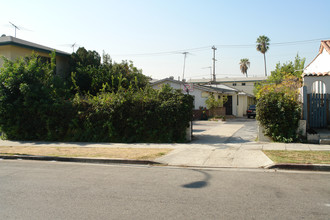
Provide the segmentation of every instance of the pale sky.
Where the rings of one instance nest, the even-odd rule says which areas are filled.
[[[249,76],[264,76],[263,55],[255,49],[255,42],[259,35],[267,35],[271,40],[270,49],[266,54],[268,75],[278,62],[284,63],[294,59],[297,53],[302,57],[306,57],[306,65],[317,55],[321,39],[330,39],[330,30],[329,26],[330,16],[330,0],[229,0],[225,1],[219,0],[135,0],[81,1],[11,0],[1,0],[0,27],[0,35],[14,36],[14,29],[9,23],[10,21],[22,29],[17,31],[17,38],[40,44],[71,53],[72,49],[69,45],[75,43],[89,50],[95,50],[101,54],[104,51],[110,55],[114,61],[132,60],[135,66],[143,70],[144,74],[153,78],[159,79],[171,76],[182,78],[184,57],[182,52],[189,52],[186,60],[185,79],[210,78],[210,69],[206,68],[212,65],[212,45],[217,46],[216,57],[216,70],[217,78],[232,77],[242,77],[239,67],[240,58],[249,58],[251,66],[248,72]],[[288,45],[284,42],[296,42]]]

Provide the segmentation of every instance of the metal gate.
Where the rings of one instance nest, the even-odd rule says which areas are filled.
[[[309,99],[309,127],[312,128],[323,128],[327,127],[327,115],[329,114],[327,110],[329,109],[328,107],[327,98],[327,94],[325,94],[311,93]]]
[[[308,97],[308,101],[309,107],[308,105],[309,112],[308,119],[310,128],[326,128],[328,124],[329,120],[330,113],[329,112],[329,101],[326,99],[329,99],[329,95],[327,92],[326,84],[320,80],[316,80],[318,81],[314,81],[311,88],[312,92]]]

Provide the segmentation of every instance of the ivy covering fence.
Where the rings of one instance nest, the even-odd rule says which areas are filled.
[[[2,58],[4,63],[0,76],[0,127],[3,137],[12,140],[55,141],[119,142],[185,142],[186,129],[192,117],[193,97],[172,89],[167,86],[160,90],[155,90],[149,87],[148,78],[131,64],[124,61],[120,63],[113,63],[108,55],[104,55],[102,65],[97,52],[80,49],[71,57],[71,74],[56,75],[55,56],[54,52],[50,63],[44,62],[36,55],[13,61]]]

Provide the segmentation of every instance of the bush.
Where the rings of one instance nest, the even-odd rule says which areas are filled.
[[[282,83],[283,84],[274,85],[276,84],[264,86],[258,93],[257,108],[257,119],[260,123],[265,129],[265,134],[270,137],[275,141],[282,142],[292,142],[298,139],[297,133],[296,133],[301,114],[301,106],[298,100],[298,93],[297,88],[300,82],[294,77],[286,77]]]
[[[51,63],[44,63],[35,55],[14,62],[5,59],[4,66],[1,70],[0,79],[0,127],[6,138],[14,140],[63,141],[123,142],[184,142],[186,129],[192,119],[193,97],[189,95],[185,95],[166,86],[160,92],[147,86],[143,88],[137,76],[133,79],[128,80],[119,74],[119,77],[112,77],[113,81],[117,80],[116,90],[107,88],[108,82],[104,80],[101,89],[93,90],[93,94],[98,91],[95,95],[88,92],[80,93],[78,88],[77,94],[72,94],[72,90],[66,85],[71,83],[55,74],[55,54],[53,54]],[[125,85],[120,84],[125,80]],[[77,83],[73,79],[73,84]]]
[[[67,120],[70,120],[73,114],[70,102],[65,101],[70,97],[66,97],[67,91],[65,84],[61,78],[55,75],[55,67],[54,62],[56,54],[52,54],[52,63],[43,63],[35,54],[24,59],[20,59],[15,62],[11,61],[5,59],[4,66],[1,70],[0,79],[0,123],[1,131],[4,132],[8,139],[25,140],[43,140],[56,139],[62,136],[66,132]]]

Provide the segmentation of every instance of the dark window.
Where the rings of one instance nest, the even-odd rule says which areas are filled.
[[[50,57],[38,56],[38,57],[41,61],[43,63],[50,63],[51,62],[51,58]]]
[[[235,86],[238,84],[234,83],[231,85]]]
[[[242,82],[242,86],[245,86],[247,84],[243,83]]]

